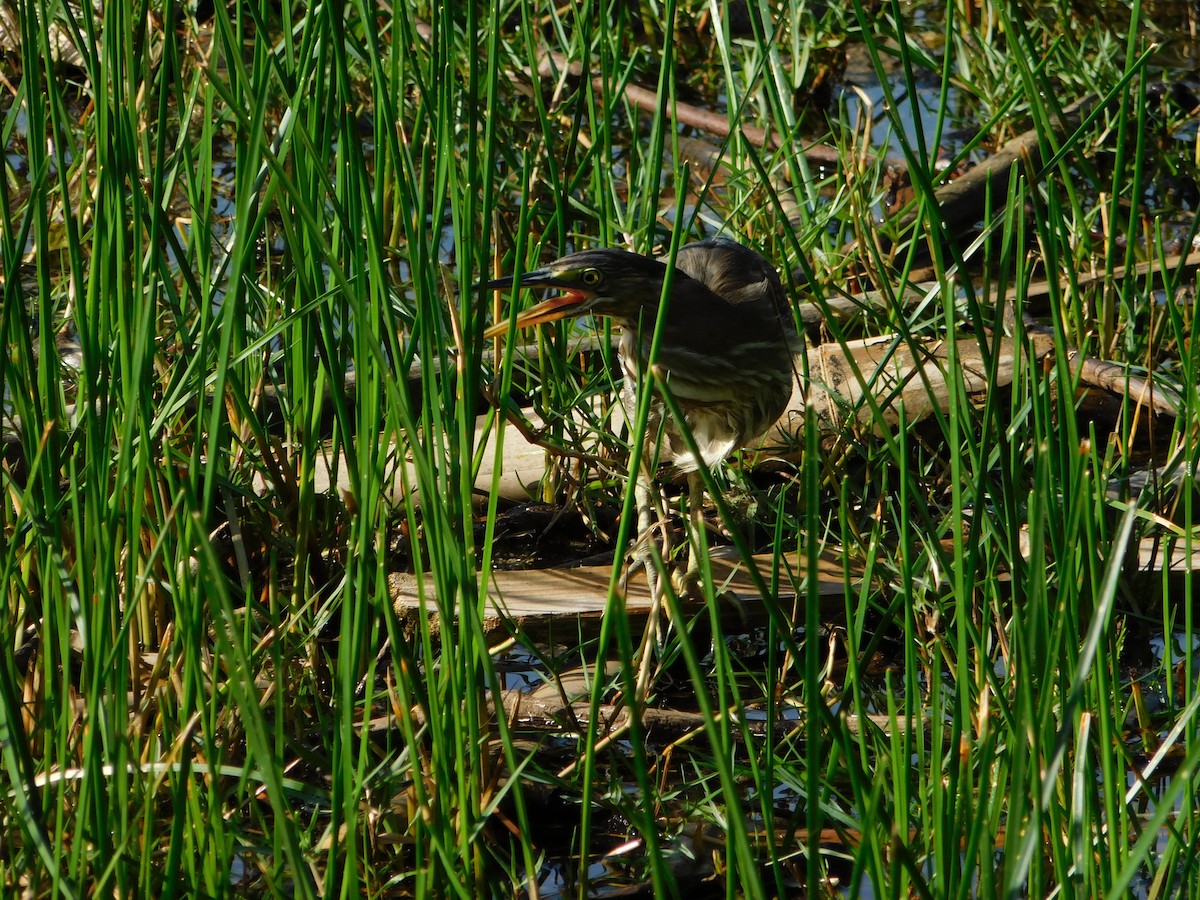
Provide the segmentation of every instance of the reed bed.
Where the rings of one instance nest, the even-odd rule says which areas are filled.
[[[557,896],[634,885],[655,896],[1191,896],[1199,891],[1197,632],[1192,578],[1198,411],[1194,266],[1181,263],[1198,231],[1195,103],[1177,57],[1195,11],[1134,3],[1126,18],[1067,5],[718,3],[534,4],[41,4],[1,6],[0,116],[6,152],[0,194],[3,634],[0,656],[0,892],[35,896]],[[502,642],[487,621],[486,586],[507,504],[475,483],[485,439],[523,402],[547,418],[546,441],[623,459],[631,442],[581,412],[613,403],[613,353],[575,353],[563,325],[529,349],[493,348],[481,335],[503,311],[477,283],[591,245],[652,253],[715,232],[734,235],[776,261],[794,299],[824,311],[817,341],[893,335],[897,349],[947,344],[947,402],[926,420],[893,422],[871,401],[837,425],[807,417],[787,458],[765,474],[733,462],[709,477],[720,511],[750,550],[806,561],[765,586],[768,620],[748,637],[725,630],[716,600],[694,620],[669,592],[670,635],[639,682],[641,635],[620,606],[621,550],[637,526],[619,465],[585,473],[562,465],[541,485],[540,500],[585,513],[615,554],[608,611],[597,638],[542,646],[515,626]],[[550,732],[503,714],[516,666],[535,680],[577,679],[573,720]],[[965,225],[949,223],[944,185],[1024,132],[1034,149],[998,172]],[[1152,376],[1176,405],[1162,416],[1119,389],[1098,409],[1071,352],[1114,362],[1122,378]],[[843,607],[830,613],[812,576],[819,555],[844,566]],[[398,614],[392,582],[411,577],[439,615]],[[988,387],[969,391],[957,361],[967,344],[983,351]],[[694,714],[695,726],[666,741],[652,727],[665,708]],[[715,112],[726,133],[677,121],[685,107]],[[876,300],[851,319],[834,308],[869,287]],[[1051,354],[1032,352],[1034,326],[1050,336]],[[610,732],[601,713],[622,710],[623,731]],[[770,600],[784,589],[800,598],[793,611]]]

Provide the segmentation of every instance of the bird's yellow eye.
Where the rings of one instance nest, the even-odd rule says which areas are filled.
[[[588,287],[594,287],[599,285],[603,279],[602,273],[598,269],[592,268],[583,269],[579,276],[582,284]]]

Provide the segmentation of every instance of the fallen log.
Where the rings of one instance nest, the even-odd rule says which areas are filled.
[[[612,566],[582,566],[574,568],[508,571],[493,571],[487,584],[479,585],[487,593],[481,626],[485,635],[498,640],[516,633],[540,645],[586,641],[598,637],[603,614],[608,609]],[[740,601],[720,604],[719,614],[725,629],[731,632],[766,623],[769,619],[768,602],[785,607],[789,621],[804,621],[803,601],[808,589],[800,559],[794,554],[777,560],[769,554],[753,556],[753,565],[765,584],[777,583],[777,593],[764,601],[744,561],[724,547],[709,554],[714,590]],[[418,616],[429,616],[428,628],[436,635],[441,614],[457,615],[457,598],[445,598],[439,603],[437,591],[427,578],[395,573],[388,580],[393,606],[407,631],[418,628]],[[837,557],[824,556],[818,565],[816,589],[823,622],[845,614],[845,584],[856,576],[846,572]],[[618,602],[634,628],[641,627],[651,613],[652,601],[643,573],[633,575]],[[708,616],[707,604],[701,599],[683,599],[681,603],[685,617]]]

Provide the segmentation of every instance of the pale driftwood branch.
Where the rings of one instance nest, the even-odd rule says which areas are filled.
[[[590,703],[591,687],[595,679],[608,680],[620,670],[617,664],[610,662],[602,673],[596,669],[572,669],[551,678],[530,691],[512,689],[502,692],[503,713],[509,722],[523,730],[554,733],[578,733],[592,722]],[[662,708],[649,707],[642,710],[640,719],[648,740],[658,744],[679,742],[703,731],[707,721],[702,714]],[[751,712],[741,712],[750,738],[764,738],[771,734],[778,740],[805,727],[805,717],[799,711],[793,716],[779,715],[772,724]],[[596,711],[597,739],[624,731],[630,723],[630,712],[624,704],[600,704]],[[851,733],[857,734],[868,728],[877,729],[887,736],[894,734],[890,718],[884,714],[869,714],[864,717],[844,713],[843,719]],[[914,721],[896,720],[900,733],[907,733],[915,726],[926,730],[929,725],[929,717],[923,714]],[[736,726],[730,734],[736,740],[741,740],[744,734]],[[415,710],[415,719],[419,724],[425,720],[420,710]]]
[[[1072,347],[1067,350],[1067,368],[1073,378],[1078,378],[1081,385],[1095,387],[1119,397],[1126,397],[1155,414],[1177,416],[1185,409],[1184,399],[1176,389],[1160,382],[1155,384],[1152,376],[1132,374],[1128,367],[1109,361],[1083,355],[1080,351]],[[1055,337],[1052,329],[1026,317],[1025,329],[1030,339],[1034,357],[1040,359],[1055,353]]]
[[[511,632],[510,623],[535,640],[557,638],[574,644],[598,635],[601,617],[607,608],[612,566],[583,566],[574,568],[493,572],[486,586],[487,597],[482,626],[485,633],[496,638]],[[715,591],[741,602],[721,603],[719,613],[726,628],[732,629],[765,622],[769,613],[744,562],[714,549],[710,561]],[[439,608],[434,587],[427,579],[422,586],[414,575],[393,574],[388,585],[397,614],[409,629],[415,627],[419,615],[431,616],[430,626],[436,633]],[[837,558],[822,558],[815,574],[823,616],[834,617],[844,613],[844,591],[847,578],[853,582],[857,574],[845,572]],[[778,576],[778,592],[769,602],[781,605],[794,621],[803,620],[802,599],[797,593],[797,586],[804,585],[802,561],[794,555],[782,559]],[[651,610],[652,601],[642,572],[631,576],[621,607],[636,625],[645,621]],[[765,583],[771,583],[776,561],[769,553],[753,557],[755,567]],[[684,615],[707,614],[703,599],[683,600]]]
[[[587,692],[576,694],[559,688],[553,681],[530,692],[511,690],[504,692],[503,701],[506,717],[520,727],[541,732],[575,732],[589,725],[592,719]],[[648,740],[656,744],[674,743],[703,732],[706,726],[706,718],[698,713],[663,708],[647,707],[641,711],[640,720]],[[772,723],[751,714],[745,717],[745,732],[751,738],[762,739],[772,734],[777,741],[806,726],[806,718],[800,714],[794,717],[780,716]],[[600,727],[598,737],[627,729],[631,716],[629,709],[623,705],[603,704],[597,708],[596,720]],[[864,718],[868,727],[879,730],[886,736],[892,736],[892,724],[887,715],[869,715]],[[864,719],[852,714],[844,719],[851,733],[859,733],[864,727]],[[896,720],[900,733],[908,732],[913,725],[908,720]],[[730,734],[736,742],[744,738],[741,728],[733,727]],[[928,728],[929,718],[922,715],[917,724],[922,728]]]
[[[612,566],[591,566],[578,568],[493,572],[489,583],[480,587],[487,592],[482,626],[491,641],[503,640],[514,634],[538,645],[566,644],[574,646],[598,637],[607,602]],[[742,603],[721,603],[718,610],[723,628],[728,634],[769,621],[768,609],[741,562],[715,555],[712,561],[715,588],[736,598]],[[1187,578],[1200,569],[1200,534],[1194,535],[1191,547],[1181,534],[1142,537],[1129,561],[1160,585],[1163,575]],[[446,611],[438,607],[433,584],[427,575],[419,585],[416,576],[394,574],[389,581],[391,599],[402,624],[410,633],[419,627],[419,618],[427,615],[429,628],[436,639],[441,614],[457,615],[457,598]],[[855,591],[862,572],[845,572],[836,558],[822,558],[815,574],[822,621],[839,620],[845,613],[846,582]],[[781,568],[778,594],[769,601],[778,604],[789,621],[804,621],[802,561],[794,555],[786,559]],[[643,576],[635,576],[620,607],[635,629],[646,625],[651,603]],[[554,718],[581,696],[568,690],[558,699],[542,694],[522,714]],[[702,600],[683,602],[684,617],[698,616],[705,622],[709,614]],[[755,565],[768,584],[774,560],[769,554],[754,557]],[[1168,597],[1189,597],[1187,591],[1174,591]],[[1027,557],[1030,551],[1025,537],[1020,551]]]
[[[1142,538],[1130,548],[1127,558],[1130,565],[1136,564],[1136,571],[1153,578],[1155,584],[1161,584],[1163,575],[1178,577],[1190,577],[1200,571],[1200,534],[1191,535],[1190,544],[1187,536],[1176,532],[1166,532]],[[1019,551],[1026,560],[1031,554],[1028,526],[1021,526]],[[1188,591],[1166,591],[1166,599],[1175,607],[1182,606]]]
[[[816,415],[822,430],[841,431],[848,422],[880,432],[895,426],[902,420],[913,424],[935,411],[949,409],[950,387],[947,378],[950,348],[946,341],[904,342],[892,335],[839,343],[822,344],[807,352],[809,382],[806,388],[797,379],[789,407],[778,424],[753,446],[762,449],[795,444],[801,436],[805,418]],[[956,364],[969,394],[1010,383],[1015,362],[1012,341],[1002,338],[991,352],[1000,354],[997,378],[992,382],[978,342],[963,338],[958,341]],[[796,359],[797,372],[803,372],[803,359]]]
[[[1137,263],[1131,267],[1117,266],[1109,274],[1101,271],[1076,275],[1073,279],[1064,276],[1058,280],[1057,289],[1059,293],[1071,293],[1074,289],[1104,282],[1121,282],[1132,276],[1138,278],[1156,277],[1161,280],[1165,272],[1195,273],[1200,270],[1200,251],[1193,251],[1187,254],[1179,254],[1167,257],[1160,263],[1157,258]],[[1054,289],[1053,282],[1049,281],[1032,282],[1022,290],[1027,306],[1030,300],[1046,298]],[[1016,289],[1010,289],[1005,296],[1005,302],[1011,305],[1017,296]]]

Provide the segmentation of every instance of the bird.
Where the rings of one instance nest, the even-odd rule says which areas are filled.
[[[767,431],[786,410],[794,389],[794,356],[800,340],[782,283],[774,267],[754,249],[719,236],[687,244],[677,251],[669,294],[662,308],[662,338],[654,363],[694,440],[694,453],[657,393],[652,398],[646,435],[646,458],[670,462],[689,479],[689,510],[698,528],[702,520],[703,482],[700,465],[710,468]],[[574,252],[517,278],[501,277],[481,286],[502,291],[514,287],[559,289],[563,292],[487,329],[483,334],[488,340],[516,329],[587,315],[609,316],[621,329],[618,351],[624,377],[622,400],[629,422],[633,424],[640,386],[649,373],[650,353],[669,261],[611,247]],[[640,538],[649,530],[651,497],[648,479],[636,477]],[[697,573],[693,558],[688,574]]]

